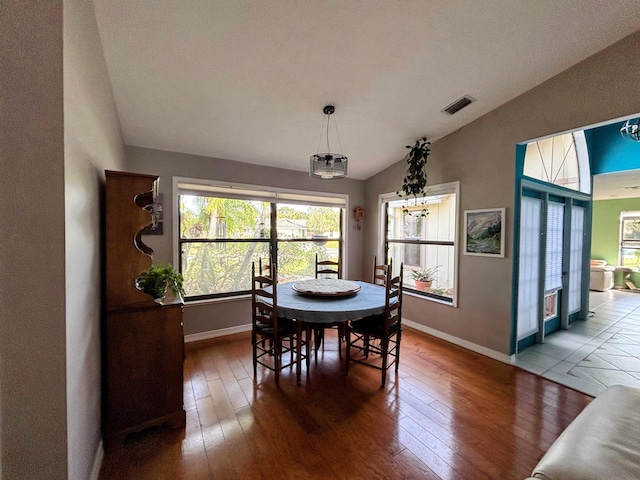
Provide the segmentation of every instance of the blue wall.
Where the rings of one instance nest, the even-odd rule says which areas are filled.
[[[625,122],[618,122],[613,124],[607,125],[589,130],[585,130],[585,135],[589,154],[591,170],[592,175],[622,171],[640,169],[640,141],[635,141],[621,136],[620,129]]]

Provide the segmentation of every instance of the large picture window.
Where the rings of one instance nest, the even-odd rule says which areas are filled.
[[[179,225],[179,265],[184,278],[186,301],[249,293],[252,262],[267,261],[270,257],[276,259],[279,282],[313,278],[315,274],[315,258],[342,262],[344,197],[333,197],[282,191],[264,191],[246,188],[186,183],[178,183]]]
[[[457,282],[457,249],[458,201],[459,181],[445,184],[429,187],[428,196],[407,206],[407,200],[397,198],[397,194],[388,194],[381,197],[383,225],[384,251],[387,258],[393,261],[394,270],[398,272],[400,264],[404,263],[404,276],[403,283],[404,289],[412,293],[453,305],[457,304],[456,286]],[[433,278],[430,284],[421,282],[417,273],[431,270]],[[422,216],[423,204],[427,207],[428,215]],[[406,207],[408,212],[402,211]]]

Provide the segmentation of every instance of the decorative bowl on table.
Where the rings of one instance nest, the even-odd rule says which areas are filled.
[[[347,296],[356,294],[362,288],[359,284],[351,281],[339,279],[312,279],[296,282],[292,285],[292,289],[297,292],[304,295],[333,297],[338,296]]]

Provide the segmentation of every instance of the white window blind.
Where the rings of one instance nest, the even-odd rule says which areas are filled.
[[[290,191],[268,190],[262,190],[257,187],[253,188],[250,186],[235,186],[203,183],[178,182],[178,193],[181,195],[249,200],[283,203],[287,204],[289,203],[302,205],[342,207],[346,206],[346,197],[342,195],[338,196],[307,194]]]
[[[520,340],[538,332],[539,303],[538,292],[540,253],[541,209],[542,203],[540,199],[523,197],[521,201],[521,212],[519,258],[518,300],[517,319],[517,339]]]
[[[546,244],[545,275],[545,292],[549,293],[558,290],[562,288],[562,272],[563,250],[564,214],[564,204],[548,202]]]
[[[570,252],[569,283],[569,313],[573,313],[579,311],[581,307],[582,291],[582,281],[583,247],[584,231],[585,209],[582,207],[574,205],[571,210],[572,219]]]

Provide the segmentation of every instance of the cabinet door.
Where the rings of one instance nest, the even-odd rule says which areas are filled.
[[[106,327],[106,415],[105,421],[108,433],[148,425],[183,410],[183,372],[184,346],[182,320],[182,306],[153,306],[142,309],[108,313]]]

